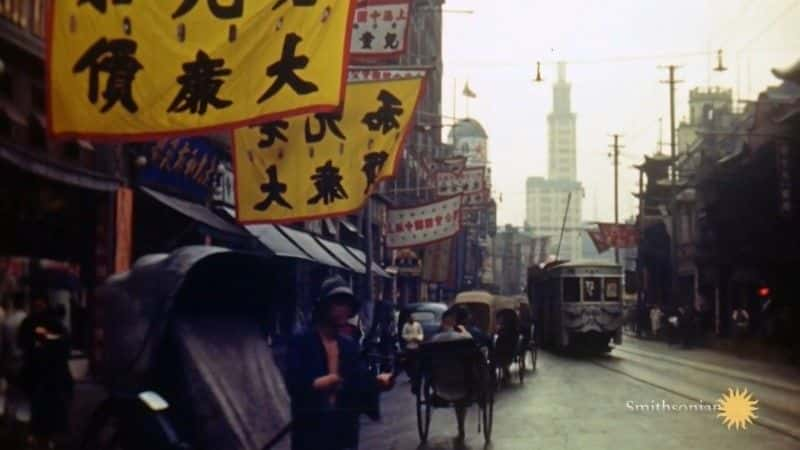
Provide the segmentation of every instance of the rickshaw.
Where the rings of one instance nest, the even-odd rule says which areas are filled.
[[[493,374],[487,359],[474,340],[469,339],[440,342],[432,341],[421,345],[420,388],[416,393],[416,407],[419,438],[423,443],[427,441],[433,409],[467,407],[477,404],[478,410],[479,432],[483,433],[486,445],[490,442],[493,422],[494,388]]]
[[[193,449],[260,450],[269,442],[275,443],[286,433],[290,419],[290,401],[284,381],[267,340],[266,325],[272,299],[267,296],[271,271],[269,258],[208,246],[193,246],[179,249],[170,254],[148,256],[139,260],[129,272],[112,276],[98,291],[98,299],[103,309],[104,350],[101,365],[101,378],[110,394],[95,412],[83,434],[82,448],[95,450],[110,449]]]
[[[485,291],[467,291],[458,294],[454,300],[453,306],[459,305],[468,309],[472,317],[473,323],[480,330],[490,336],[494,334],[495,328],[494,301],[492,294]]]
[[[519,308],[520,303],[519,298],[503,296],[495,296],[493,300],[495,321],[497,328],[492,361],[496,371],[498,381],[505,382],[510,374],[510,365],[517,364],[517,373],[520,383],[524,383],[524,357],[523,338],[520,327]]]
[[[535,371],[538,355],[538,347],[535,338],[535,326],[531,307],[526,297],[519,297],[520,332],[522,335],[522,348],[523,354],[521,360],[521,369]]]

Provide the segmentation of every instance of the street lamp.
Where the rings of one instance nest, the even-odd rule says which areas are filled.
[[[724,66],[723,61],[723,51],[724,50],[720,49],[717,52],[717,67],[714,68],[714,70],[720,72],[727,71],[727,67]]]
[[[538,62],[537,60],[536,67],[536,77],[534,80],[534,82],[542,82],[544,81],[541,74],[541,62]]]

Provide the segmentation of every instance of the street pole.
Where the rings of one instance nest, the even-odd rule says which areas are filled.
[[[674,294],[677,287],[677,255],[678,243],[677,244],[678,231],[676,191],[677,179],[677,160],[675,110],[675,85],[681,81],[675,79],[675,71],[679,66],[673,65],[669,65],[665,67],[669,72],[669,79],[661,82],[670,85],[670,150],[671,162],[670,185],[671,189],[670,200],[671,206],[670,211],[672,227],[671,246],[672,278],[672,296],[674,299]]]
[[[644,300],[644,284],[645,277],[643,265],[643,261],[640,249],[641,247],[641,241],[644,235],[644,221],[645,207],[643,193],[644,185],[644,167],[639,167],[639,243],[639,249],[637,249],[637,272],[638,276],[637,305],[642,305]]]
[[[557,244],[556,260],[559,260],[561,247],[567,222],[569,209],[571,201],[572,192],[569,192],[565,211],[562,223],[558,245]]]
[[[372,326],[372,320],[374,317],[374,307],[373,282],[372,270],[373,258],[373,254],[372,211],[372,199],[370,195],[367,198],[366,212],[365,249],[364,249],[366,257],[366,291],[367,301],[365,305],[368,312],[370,326]]]
[[[614,183],[614,222],[615,226],[619,226],[619,194],[618,190],[619,186],[619,151],[621,147],[619,143],[620,134],[613,134],[613,143],[611,147],[613,148]],[[619,248],[615,246],[614,250],[615,254],[615,263],[620,264],[619,252]]]

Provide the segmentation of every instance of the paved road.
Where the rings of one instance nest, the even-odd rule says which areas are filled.
[[[712,373],[687,372],[674,362],[648,360],[647,372],[641,369],[642,364],[619,348],[606,358],[582,358],[540,353],[539,369],[523,386],[515,385],[500,393],[496,404],[494,433],[490,450],[519,449],[589,449],[638,450],[647,448],[662,449],[793,449],[800,448],[800,441],[764,426],[751,426],[741,431],[729,431],[716,416],[715,412],[682,411],[678,412],[647,412],[630,410],[627,404],[698,404],[681,391],[695,379],[702,378],[706,394],[717,388],[705,382],[720,376]],[[366,424],[362,432],[362,448],[380,450],[431,449],[438,450],[459,448],[452,442],[457,430],[452,410],[435,410],[430,437],[427,446],[420,446],[417,434],[414,401],[407,384],[400,384],[397,389],[384,398],[384,420],[379,423]],[[484,449],[483,437],[477,433],[476,409],[468,415],[466,449]],[[637,379],[631,377],[628,371],[633,371]],[[719,386],[728,386],[724,379]]]

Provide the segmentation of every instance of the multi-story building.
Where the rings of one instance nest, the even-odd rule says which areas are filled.
[[[553,110],[548,116],[548,178],[538,177],[528,177],[526,184],[526,221],[537,236],[551,236],[551,253],[562,259],[576,260],[582,258],[581,227],[583,188],[577,177],[576,115],[571,109],[571,86],[566,79],[566,63],[558,63],[558,79],[553,88]],[[560,233],[564,227],[563,239]]]

